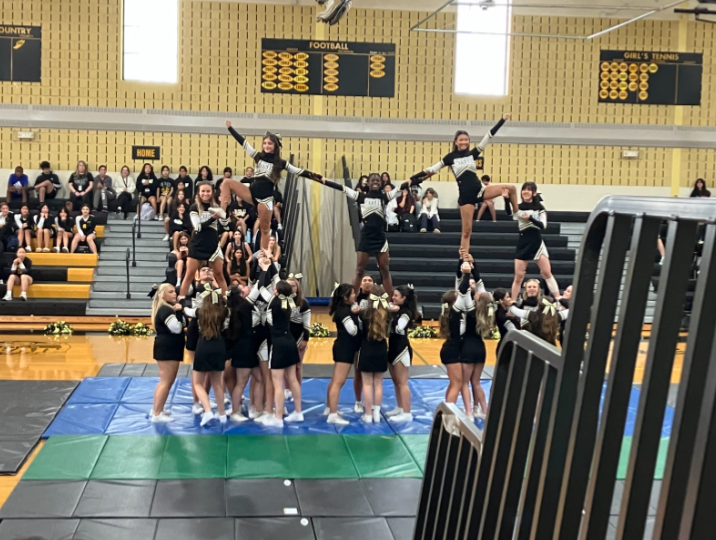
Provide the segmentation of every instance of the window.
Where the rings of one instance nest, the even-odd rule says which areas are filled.
[[[178,73],[178,0],[124,0],[123,55],[123,80],[159,83],[177,83]]]
[[[495,96],[506,95],[508,90],[510,45],[511,19],[511,0],[498,0],[498,4],[483,9],[483,6],[458,4],[457,13],[456,55],[455,72],[455,93],[460,94]]]

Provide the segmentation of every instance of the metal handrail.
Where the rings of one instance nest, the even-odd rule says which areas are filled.
[[[130,286],[130,267],[129,263],[130,255],[130,251],[128,247],[126,250],[126,258],[125,256],[126,262],[126,284],[127,286],[126,299],[131,299]],[[134,266],[136,266],[136,262],[135,261]]]
[[[135,267],[137,266],[136,259],[136,245],[135,238],[141,238],[141,231],[135,234],[135,230],[140,229],[140,225],[137,224],[140,223],[139,215],[133,222],[132,229],[132,266]]]

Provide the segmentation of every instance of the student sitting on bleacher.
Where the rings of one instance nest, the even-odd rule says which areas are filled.
[[[36,252],[50,252],[50,250],[55,231],[53,226],[54,222],[49,212],[49,208],[47,204],[42,204],[40,211],[33,219],[35,232],[36,244]]]
[[[84,204],[81,209],[81,215],[76,217],[76,223],[77,233],[73,239],[71,253],[76,253],[80,242],[86,242],[90,250],[93,254],[97,254],[97,248],[94,241],[96,237],[95,230],[96,225],[93,217],[90,213],[90,208],[88,204]]]
[[[27,202],[27,196],[29,180],[22,167],[21,166],[17,166],[14,173],[9,176],[6,199],[8,201],[15,199],[22,199],[23,203]]]
[[[64,207],[59,210],[59,212],[55,219],[56,241],[54,251],[58,253],[62,250],[62,253],[69,253],[69,249],[73,235],[73,228],[75,223],[70,216],[68,210]]]
[[[70,192],[70,200],[72,201],[73,211],[79,210],[82,204],[91,204],[92,200],[92,189],[94,184],[92,175],[88,172],[86,162],[82,161],[78,161],[76,171],[71,174],[69,180],[68,185]]]
[[[33,282],[31,275],[32,265],[31,260],[26,257],[26,250],[20,246],[17,251],[17,256],[13,261],[7,281],[6,295],[1,300],[8,301],[12,300],[12,293],[14,285],[19,282],[21,286],[21,299],[27,301],[27,290]]]
[[[15,214],[16,231],[17,229],[18,246],[26,245],[25,246],[26,251],[32,251],[31,242],[35,226],[34,221],[29,213],[29,208],[27,204],[23,204],[20,210],[20,214]]]
[[[35,180],[33,188],[36,192],[40,203],[44,203],[46,198],[49,199],[54,199],[62,187],[58,176],[51,170],[51,166],[48,161],[44,161],[39,165],[42,172]]]
[[[0,253],[14,249],[18,245],[16,241],[15,230],[16,225],[14,213],[10,211],[8,203],[4,202],[0,205]]]

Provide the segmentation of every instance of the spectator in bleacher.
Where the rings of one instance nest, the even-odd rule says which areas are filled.
[[[192,192],[195,194],[199,194],[197,188],[198,184],[204,182],[208,182],[213,188],[214,184],[213,174],[211,170],[208,166],[201,166],[199,173],[195,179],[193,184],[193,188]]]
[[[415,217],[415,200],[407,187],[406,187],[396,199],[396,213],[398,216],[399,223],[403,232],[415,232],[417,225],[417,221]]]
[[[183,190],[185,194],[187,201],[191,201],[193,198],[193,192],[192,190],[193,182],[191,178],[188,174],[188,171],[186,167],[182,165],[179,169],[179,174],[177,178],[175,183],[176,191]],[[187,206],[190,206],[192,202],[186,202]]]
[[[181,202],[187,206],[187,207],[191,206],[191,201],[186,190],[191,187],[188,185],[184,186],[184,184],[180,182],[178,186],[174,197],[173,204],[173,209],[175,209],[177,203]]]
[[[79,210],[83,204],[88,205],[92,203],[92,191],[94,183],[92,175],[89,172],[85,161],[78,161],[75,172],[70,175],[68,186],[70,190],[70,200],[72,203],[73,212]]]
[[[229,211],[232,216],[236,218],[236,223],[237,229],[240,229],[244,235],[247,241],[250,241],[248,237],[250,231],[253,231],[253,228],[256,223],[256,210],[254,206],[247,203],[237,196],[236,199],[229,205]]]
[[[362,175],[359,179],[357,183],[357,190],[360,190],[366,193],[369,191],[368,180],[368,176],[364,175]]]
[[[96,225],[93,217],[90,213],[90,208],[88,204],[84,204],[81,209],[81,215],[76,217],[76,222],[77,233],[74,237],[72,243],[72,253],[76,252],[80,242],[86,242],[90,250],[93,254],[97,254],[97,248],[95,242],[96,235],[95,230]]]
[[[58,253],[62,250],[62,253],[69,253],[69,249],[73,235],[73,230],[75,223],[70,216],[67,208],[62,207],[55,218],[56,239],[54,251]]]
[[[275,188],[273,193],[274,199],[274,208],[272,218],[272,228],[278,232],[283,231],[282,220],[284,204],[283,196],[279,190]]]
[[[420,232],[423,233],[427,232],[429,223],[434,233],[441,233],[440,220],[438,212],[438,198],[436,193],[432,188],[428,188],[422,201],[422,207],[420,211]]]
[[[27,204],[23,204],[20,210],[20,213],[15,215],[16,231],[17,229],[18,246],[25,246],[26,251],[32,251],[31,242],[35,225],[32,217],[29,212],[29,208]]]
[[[276,269],[280,272],[281,268],[280,260],[281,256],[281,248],[278,243],[275,235],[271,235],[269,239],[269,246],[268,244],[267,254],[271,261],[274,265]]]
[[[136,186],[139,197],[139,206],[137,214],[140,214],[142,205],[148,202],[152,207],[156,216],[157,211],[156,188],[158,180],[154,172],[153,167],[150,163],[145,163],[141,172],[137,178]]]
[[[692,198],[705,196],[702,194],[707,191],[704,179],[698,178],[694,184],[694,186],[690,195]],[[709,195],[710,197],[710,192]]]
[[[479,208],[477,214],[476,221],[480,221],[485,210],[489,209],[493,222],[496,222],[496,212],[493,198],[488,200],[484,200],[479,203]],[[491,179],[489,175],[484,175],[481,177],[481,181],[484,186],[489,186],[491,182]]]
[[[252,178],[254,174],[254,168],[249,166],[245,168],[245,172],[244,174],[245,178]]]
[[[190,218],[187,206],[183,202],[179,202],[170,219],[168,224],[169,228],[169,232],[173,241],[173,246],[176,250],[178,239],[181,233],[184,233],[190,235],[193,228]],[[169,241],[169,236],[168,234],[162,241]]]
[[[32,271],[32,263],[30,259],[26,257],[26,249],[19,247],[16,254],[17,256],[13,261],[10,270],[6,286],[6,293],[2,300],[7,301],[12,300],[13,287],[19,282],[21,289],[20,299],[27,301],[27,291],[29,287],[33,282],[31,275]]]
[[[16,242],[15,230],[16,226],[15,215],[9,209],[9,205],[7,202],[3,202],[0,206],[0,254],[4,251],[9,251],[17,245]]]
[[[48,161],[44,161],[39,165],[42,172],[35,180],[33,188],[36,192],[40,203],[44,203],[45,199],[54,199],[61,188],[61,184],[58,176],[51,170],[51,166]]]
[[[35,233],[36,241],[36,252],[50,252],[51,248],[52,239],[54,236],[53,220],[50,214],[48,205],[43,203],[38,214],[34,216]]]
[[[117,201],[118,205],[117,209],[117,213],[124,212],[124,219],[126,219],[130,210],[134,208],[135,205],[133,201],[136,188],[136,183],[129,170],[128,166],[125,165],[121,168],[120,175],[116,188],[119,192],[117,196]]]
[[[227,261],[231,260],[233,256],[233,252],[239,249],[244,251],[244,259],[250,264],[253,260],[253,253],[249,244],[246,240],[241,228],[238,228],[234,231],[232,240],[228,244],[226,248],[225,257]]]
[[[93,197],[93,205],[94,209],[104,212],[109,212],[109,201],[116,199],[117,195],[113,187],[113,179],[106,174],[107,169],[106,165],[101,165],[99,168],[99,174],[94,178]]]
[[[383,172],[381,175],[381,184],[384,189],[386,185],[391,184],[392,184],[391,179],[391,178],[388,172]]]
[[[233,172],[232,168],[227,166],[228,167],[225,167],[223,171],[223,176],[216,183],[214,187],[215,191],[219,194],[221,185],[225,179],[232,179],[233,177]]]
[[[169,209],[172,202],[175,190],[175,181],[170,176],[170,168],[165,164],[161,169],[161,175],[158,181],[156,197],[159,202],[159,217],[161,218],[165,216],[165,210],[167,218],[170,214]]]
[[[190,235],[186,232],[180,232],[175,241],[175,246],[172,253],[176,258],[175,268],[177,275],[177,279],[176,286],[179,287],[183,279],[189,250]]]
[[[386,204],[385,208],[386,230],[389,232],[398,232],[400,226],[398,216],[396,212],[397,206],[397,199],[392,199]],[[394,189],[394,187],[391,183],[387,183],[383,188],[384,192],[387,194],[391,193]]]
[[[29,180],[22,167],[21,166],[17,166],[14,173],[10,174],[8,181],[8,185],[6,197],[7,202],[13,199],[21,199],[23,203],[27,202],[27,197]]]
[[[242,249],[236,249],[231,253],[231,258],[227,259],[227,268],[230,278],[230,282],[233,283],[244,286],[248,284],[249,270],[249,265],[245,255],[245,251]]]
[[[232,239],[234,231],[236,230],[236,220],[228,213],[229,219],[224,222],[219,223],[218,227],[219,237],[219,246],[222,251],[223,252],[231,239]]]

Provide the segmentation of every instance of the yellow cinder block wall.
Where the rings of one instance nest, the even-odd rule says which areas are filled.
[[[316,38],[315,6],[300,6],[181,0],[179,36],[179,84],[157,85],[126,82],[121,80],[121,0],[0,0],[2,23],[43,26],[43,82],[39,84],[0,83],[0,103],[175,109],[226,112],[262,112],[278,114],[313,114],[315,97],[260,94],[260,37]],[[504,98],[467,98],[453,94],[454,34],[428,34],[408,31],[425,13],[408,11],[355,9],[339,25],[325,29],[327,39],[356,41],[391,41],[398,47],[396,98],[324,97],[326,115],[439,119],[443,120],[496,119],[505,111],[512,111],[515,120],[535,122],[578,122],[674,125],[675,107],[598,104],[596,68],[599,48],[684,51],[704,52],[702,106],[683,108],[683,125],[716,126],[716,28],[704,23],[651,20],[639,21],[591,42],[537,38],[513,38],[509,95]],[[131,144],[157,144],[174,170],[184,163],[195,173],[201,164],[238,166],[246,161],[233,141],[227,137],[156,133],[50,130],[38,127],[36,141],[19,143],[9,128],[0,129],[0,158],[6,168],[18,164],[35,167],[38,160],[48,158],[59,168],[72,168],[77,159],[86,159],[94,169],[101,162],[117,168],[129,160]],[[495,145],[488,151],[486,172],[514,182],[529,178],[552,183],[669,185],[673,150],[644,147],[638,162],[619,160],[620,148],[528,145]],[[354,174],[373,169],[386,170],[400,180],[449,151],[449,144],[350,140],[324,140],[319,146],[327,175],[342,154],[346,156]],[[616,23],[611,19],[518,16],[514,16],[514,32],[585,34]],[[685,150],[681,156],[681,184],[691,183],[695,176],[716,172],[715,151]],[[286,140],[286,149],[297,156],[297,164],[309,166],[316,147],[307,139]],[[451,27],[455,16],[445,12],[428,21],[428,27]],[[475,53],[475,69],[480,70],[480,53]]]

